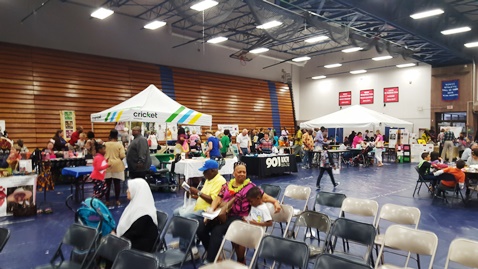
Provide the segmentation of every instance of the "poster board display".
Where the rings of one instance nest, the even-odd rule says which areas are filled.
[[[63,130],[64,140],[69,141],[73,132],[75,132],[76,128],[76,124],[75,111],[60,111],[61,130],[62,129]]]
[[[429,153],[434,151],[434,145],[432,144],[411,144],[411,162],[415,162],[416,163],[421,161],[421,154],[425,152],[429,152]]]
[[[395,148],[398,142],[398,138],[399,132],[398,134],[398,129],[390,129],[389,132],[389,148]]]
[[[459,126],[461,127],[444,126],[439,126],[439,129],[443,129],[442,128],[446,130],[448,128],[453,132],[456,138],[458,138],[460,134],[463,130],[463,127]]]
[[[34,175],[16,176],[6,177],[0,178],[0,216],[7,216],[13,214],[13,208],[16,206],[21,206],[25,208],[31,207],[35,207],[36,195],[36,190],[37,176],[35,173]]]
[[[236,124],[218,124],[218,129],[222,134],[224,131],[225,130],[229,130],[232,136],[235,136],[239,134],[239,126]]]

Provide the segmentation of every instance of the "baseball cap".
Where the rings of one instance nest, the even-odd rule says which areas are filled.
[[[211,169],[218,169],[218,163],[214,160],[208,160],[204,163],[203,167],[199,168],[199,171],[205,171]]]

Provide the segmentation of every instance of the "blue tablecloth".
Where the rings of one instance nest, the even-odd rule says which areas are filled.
[[[69,176],[73,176],[76,178],[77,178],[81,176],[91,174],[93,170],[93,167],[91,166],[80,166],[78,167],[66,167],[62,169],[62,175]]]

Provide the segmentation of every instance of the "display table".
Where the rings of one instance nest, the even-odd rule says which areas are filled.
[[[244,156],[240,158],[242,162],[246,163],[247,167],[247,175],[255,175],[261,177],[269,176],[275,174],[282,174],[288,172],[297,172],[297,166],[296,159],[294,155],[265,155],[263,156],[260,155],[256,156]]]
[[[3,216],[12,215],[12,208],[17,205],[21,205],[25,207],[34,207],[36,203],[36,194],[37,174],[30,174],[32,175],[13,176],[0,178],[0,217]]]
[[[184,175],[186,180],[193,177],[203,177],[203,172],[199,171],[199,170],[204,164],[207,159],[205,157],[200,159],[189,159],[181,160],[175,164],[175,173],[178,174]],[[222,175],[232,175],[233,169],[234,159],[226,158],[225,161],[225,165],[218,171]],[[171,166],[169,163],[167,168],[171,170]]]
[[[174,159],[174,154],[166,154],[162,153],[164,154],[151,154],[151,157],[155,157],[158,161],[162,162],[166,162],[170,161]]]
[[[74,198],[76,202],[80,202],[81,201],[84,200],[84,185],[85,181],[83,176],[91,174],[93,170],[93,166],[80,166],[76,167],[66,167],[62,169],[62,175],[72,178],[71,185],[71,193],[73,193],[73,186],[75,186],[75,193]],[[81,200],[80,199],[80,193],[81,195]]]

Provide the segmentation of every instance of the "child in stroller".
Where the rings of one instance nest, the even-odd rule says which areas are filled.
[[[362,149],[360,153],[351,159],[350,164],[353,166],[357,166],[360,164],[361,164],[365,167],[370,166],[368,165],[373,165],[373,159],[375,159],[371,156],[369,156],[369,153],[373,150],[373,146],[370,142],[367,146]]]

